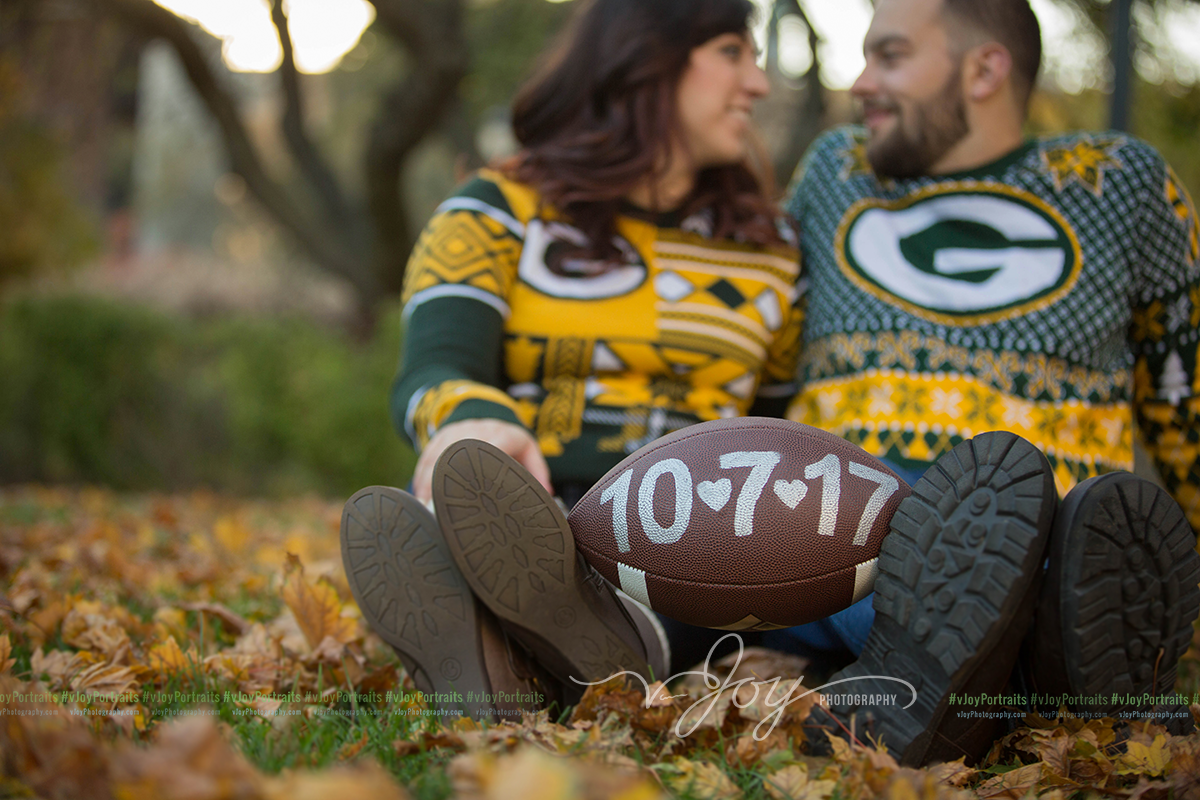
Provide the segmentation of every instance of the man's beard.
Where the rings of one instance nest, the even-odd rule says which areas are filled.
[[[937,96],[923,104],[915,106],[911,111],[913,134],[907,132],[902,110],[897,107],[896,123],[890,134],[867,145],[867,158],[877,176],[902,179],[926,175],[929,169],[969,132],[965,103],[962,97],[961,69],[956,69]]]

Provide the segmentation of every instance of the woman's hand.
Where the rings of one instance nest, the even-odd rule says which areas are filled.
[[[452,443],[463,439],[478,439],[491,444],[515,459],[537,480],[551,492],[549,467],[535,439],[527,429],[516,424],[494,419],[472,419],[451,423],[441,428],[429,441],[419,456],[413,478],[413,495],[428,505],[432,494],[432,478],[434,466],[441,455]]]

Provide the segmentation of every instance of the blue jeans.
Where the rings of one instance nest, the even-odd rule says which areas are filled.
[[[855,604],[826,618],[802,625],[763,633],[760,641],[763,647],[810,656],[819,654],[847,650],[856,657],[860,655],[874,620],[873,597],[873,592]],[[907,469],[889,461],[883,461],[911,486],[920,478],[924,470]]]

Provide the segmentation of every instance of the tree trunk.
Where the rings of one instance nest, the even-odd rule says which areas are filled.
[[[221,79],[220,67],[210,63],[194,38],[200,30],[149,0],[98,0],[102,5],[150,38],[164,38],[176,51],[194,88],[218,124],[232,168],[271,217],[286,229],[316,265],[347,280],[355,291],[359,313],[358,329],[369,331],[375,321],[374,307],[383,296],[399,293],[413,237],[401,191],[401,170],[416,146],[441,123],[467,70],[468,54],[464,38],[462,0],[373,0],[379,25],[400,41],[411,56],[409,74],[383,98],[366,147],[366,199],[357,203],[348,198],[305,128],[302,97],[292,51],[287,18],[279,1],[272,3],[272,17],[285,52],[280,75],[284,104],[282,132],[297,169],[312,193],[308,204],[288,193],[272,175],[252,142],[234,96]]]

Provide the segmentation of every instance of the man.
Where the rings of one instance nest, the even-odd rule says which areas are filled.
[[[1200,379],[1196,370],[1200,315],[1200,224],[1182,183],[1152,148],[1121,133],[1079,133],[1031,141],[1021,133],[1040,62],[1040,31],[1026,0],[879,0],[865,43],[866,67],[851,91],[863,104],[866,128],[840,128],[818,139],[807,155],[787,206],[801,227],[809,290],[801,373],[805,387],[789,411],[790,418],[837,433],[900,468],[919,471],[982,431],[1011,430],[1044,452],[1060,492],[1098,474],[1133,469],[1133,418],[1169,489],[1195,527],[1200,524]],[[869,633],[859,661],[833,679],[903,673],[923,679],[922,702],[907,712],[833,709],[841,723],[871,721],[908,763],[983,754],[993,734],[948,708],[950,694],[1000,693],[1035,604],[1038,610],[1027,642],[1029,691],[1095,696],[1114,692],[1167,694],[1173,689],[1176,661],[1190,642],[1200,576],[1193,533],[1164,492],[1148,482],[1120,473],[1082,483],[1068,495],[1049,536],[1047,576],[1027,575],[994,592],[1005,607],[964,597],[992,568],[993,551],[963,552],[964,531],[936,511],[920,520],[897,521],[901,534],[882,554],[873,627],[870,598],[843,616],[852,629],[844,643]],[[1145,707],[1083,701],[1071,709],[1093,713],[1150,712]],[[939,463],[916,488],[916,495],[953,481]],[[948,644],[939,628],[957,620],[971,630]],[[870,694],[870,680],[854,687]]]

